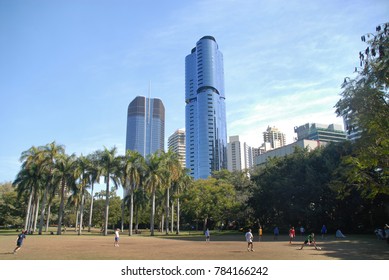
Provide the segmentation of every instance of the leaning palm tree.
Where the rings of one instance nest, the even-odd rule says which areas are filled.
[[[101,169],[101,174],[105,177],[106,187],[106,195],[105,212],[104,235],[106,236],[108,233],[109,206],[110,192],[110,180],[112,180],[117,187],[117,176],[114,174],[117,174],[117,170],[119,166],[119,160],[117,156],[116,158],[117,149],[118,148],[114,147],[109,150],[104,146],[104,150],[98,152],[99,156],[99,161]]]
[[[150,221],[150,227],[151,235],[154,236],[154,232],[155,210],[155,205],[156,191],[163,186],[163,176],[160,152],[158,151],[154,153],[149,155],[148,154],[146,161],[145,182],[145,186],[147,190],[151,193],[151,203],[152,205]]]
[[[76,183],[77,176],[76,171],[76,157],[74,154],[70,156],[63,154],[58,157],[56,162],[54,171],[52,176],[56,176],[61,185],[60,194],[60,204],[58,216],[58,220],[57,235],[61,235],[62,223],[63,216],[64,210],[64,205],[66,190],[67,187],[74,187]]]

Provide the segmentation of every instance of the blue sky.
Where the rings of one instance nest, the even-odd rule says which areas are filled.
[[[13,181],[20,167],[19,156],[32,146],[44,145],[53,141],[65,145],[67,153],[87,154],[99,149],[116,146],[120,154],[124,154],[127,105],[138,95],[147,95],[151,80],[151,95],[162,99],[166,110],[166,140],[176,129],[184,127],[184,60],[199,39],[206,34],[215,37],[224,56],[224,62],[228,136],[238,135],[250,145],[256,147],[262,144],[262,133],[269,125],[277,127],[286,133],[289,143],[294,136],[293,127],[310,122],[329,123],[343,123],[334,113],[334,106],[338,99],[344,77],[353,75],[353,68],[358,65],[358,53],[367,46],[360,41],[360,36],[375,31],[376,25],[388,21],[389,4],[387,0],[304,1],[226,0],[180,1],[60,0],[0,0],[0,95],[1,99],[0,122],[0,182]]]

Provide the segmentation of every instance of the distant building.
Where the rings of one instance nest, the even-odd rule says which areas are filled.
[[[185,109],[186,153],[186,167],[190,170],[190,174],[194,179],[205,178],[211,176],[212,172],[227,168],[227,138],[224,83],[223,56],[214,37],[210,36],[204,36],[196,43],[196,47],[191,50],[191,54],[187,55],[185,61],[185,99],[186,105]]]
[[[294,132],[298,134],[297,135],[298,140],[304,140],[302,139],[311,140],[318,140],[322,142],[338,142],[346,140],[346,134],[341,125],[333,124],[328,125],[324,124],[312,123],[313,124],[307,123],[307,124],[294,128]]]
[[[164,150],[165,124],[165,109],[161,100],[156,98],[147,98],[143,96],[138,96],[128,105],[127,121],[126,144],[126,150],[133,150],[138,152],[145,157],[149,154],[151,154],[159,150]]]
[[[321,146],[324,146],[328,143],[315,140],[309,140],[303,139],[288,145],[286,145],[280,148],[269,151],[254,158],[254,165],[260,165],[266,163],[266,162],[269,158],[286,156],[287,155],[292,154],[295,150],[296,147],[305,148],[309,149],[307,150],[312,150]]]
[[[168,139],[168,148],[179,155],[181,166],[185,168],[186,164],[185,162],[186,158],[186,145],[185,140],[186,142],[185,135],[185,130],[181,129],[177,129]]]
[[[264,143],[270,143],[270,147],[271,149],[275,149],[286,145],[286,139],[285,134],[278,130],[278,128],[268,126],[267,130],[264,133],[263,131],[263,135]]]
[[[227,146],[227,169],[232,172],[232,171],[236,171],[249,170],[253,165],[253,159],[252,148],[245,143],[239,142],[239,136],[229,136],[229,142]]]
[[[344,122],[345,132],[346,130],[346,136],[348,140],[353,141],[354,141],[360,138],[361,136],[362,130],[358,128],[359,127],[355,124],[353,125],[350,121],[349,119],[343,118]]]

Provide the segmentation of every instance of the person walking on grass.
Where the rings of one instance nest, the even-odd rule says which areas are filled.
[[[248,228],[248,230],[245,235],[246,240],[248,244],[247,251],[254,251],[253,246],[253,235],[250,228],[249,230]]]
[[[114,245],[115,247],[119,247],[119,229],[118,227],[115,231],[115,238]]]
[[[300,249],[301,251],[306,244],[310,245],[313,244],[316,250],[321,250],[321,248],[316,246],[315,237],[314,233],[310,233],[312,234],[308,235],[306,239],[302,245]]]
[[[26,237],[27,231],[22,230],[22,231],[18,236],[16,242],[17,243],[16,247],[13,252],[13,254],[16,254],[17,251],[20,250],[21,247],[23,243],[23,241]]]
[[[206,243],[207,242],[211,241],[210,240],[210,232],[208,228],[207,228],[205,232]]]

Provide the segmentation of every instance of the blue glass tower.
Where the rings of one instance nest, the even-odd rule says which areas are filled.
[[[135,150],[145,157],[149,154],[156,152],[158,150],[164,150],[165,118],[165,109],[161,100],[156,98],[147,98],[142,96],[138,96],[128,105],[126,142],[126,150]]]
[[[185,63],[185,98],[186,106],[185,110],[186,118],[186,167],[190,170],[190,174],[194,179],[207,178],[214,171],[227,168],[227,144],[226,121],[225,105],[224,82],[223,57],[222,53],[218,50],[218,46],[214,37],[210,36],[204,36],[197,42],[196,46],[186,58]]]

